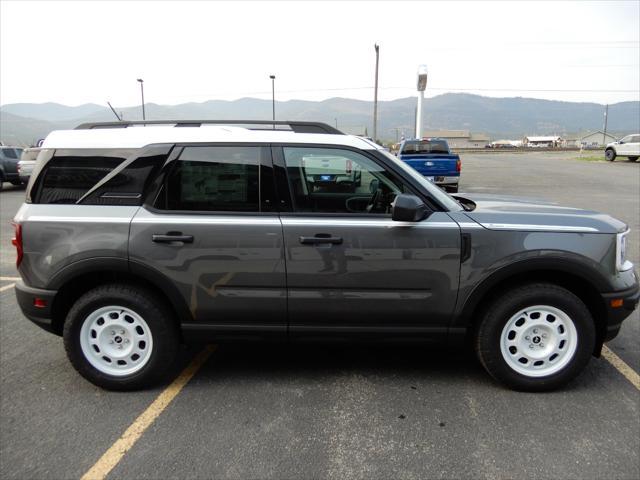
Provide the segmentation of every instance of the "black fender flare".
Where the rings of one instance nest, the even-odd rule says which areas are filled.
[[[605,276],[590,266],[580,262],[561,257],[546,257],[544,258],[530,258],[514,262],[504,266],[493,272],[475,286],[458,311],[456,326],[468,326],[473,317],[473,313],[485,297],[495,286],[508,279],[525,273],[546,272],[554,272],[579,278],[600,293],[610,291],[612,287]]]
[[[176,312],[180,323],[193,322],[193,317],[183,297],[175,285],[165,276],[156,270],[143,264],[123,258],[115,257],[96,257],[88,259],[80,260],[64,267],[53,275],[45,288],[49,290],[59,290],[72,281],[84,275],[111,273],[119,273],[132,278],[140,278],[160,291],[169,301]]]

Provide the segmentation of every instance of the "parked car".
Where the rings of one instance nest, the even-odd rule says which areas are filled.
[[[446,140],[437,138],[426,138],[421,140],[406,140],[402,142],[399,153],[398,158],[409,165],[426,178],[447,191],[455,193],[458,189],[461,170],[461,161],[459,156],[450,152],[449,146]]]
[[[0,146],[0,189],[1,191],[3,182],[9,182],[14,185],[19,185],[23,182],[20,181],[17,169],[17,165],[22,152],[22,148],[5,146]]]
[[[33,170],[35,166],[37,157],[41,149],[37,147],[23,149],[20,159],[18,163],[17,168],[19,179],[23,184],[27,184]]]
[[[25,316],[44,329],[62,337],[69,360],[82,376],[103,388],[125,390],[154,384],[169,372],[181,342],[259,339],[301,341],[322,339],[429,342],[473,345],[483,366],[494,378],[518,390],[540,391],[558,388],[580,373],[592,355],[599,356],[603,343],[617,335],[624,319],[636,308],[639,299],[638,278],[626,256],[627,225],[605,214],[506,197],[483,195],[448,195],[407,164],[368,140],[346,135],[329,126],[305,122],[281,122],[292,131],[223,127],[212,121],[179,122],[156,122],[131,122],[82,125],[77,130],[52,132],[46,139],[23,204],[14,218],[17,267],[22,279],[16,285],[17,300]],[[339,159],[361,173],[361,184],[349,192],[337,186],[315,189],[306,168],[309,157],[332,158],[326,168],[320,160],[313,169],[332,171]],[[124,128],[142,123],[148,128]]]
[[[640,156],[640,134],[631,134],[633,135],[628,135],[618,141],[610,143],[606,146],[605,153],[605,159],[608,161],[614,161],[617,156],[626,156],[631,161],[635,162]]]

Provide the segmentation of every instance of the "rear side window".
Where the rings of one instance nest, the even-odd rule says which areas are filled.
[[[260,212],[260,164],[264,149],[260,147],[186,147],[168,174],[161,194],[156,204],[158,208],[169,210],[190,211],[251,212]]]
[[[5,157],[5,158],[12,159],[17,159],[18,157],[17,151],[12,148],[5,148],[1,150],[3,151],[2,152]]]
[[[37,183],[33,185],[34,194],[29,191],[33,203],[48,204],[74,204],[81,200],[80,204],[97,205],[140,205],[143,191],[154,171],[158,169],[166,158],[168,147],[151,149],[103,184],[99,185],[111,172],[128,159],[134,158],[141,153],[139,149],[90,149],[56,150],[52,157],[42,168],[42,173],[38,175]]]
[[[449,152],[447,143],[443,140],[430,140],[424,141],[410,141],[405,143],[402,149],[402,154],[448,154]]]

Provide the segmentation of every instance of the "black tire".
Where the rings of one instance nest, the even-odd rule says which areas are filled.
[[[526,391],[549,391],[559,388],[577,376],[584,368],[592,355],[596,339],[595,325],[592,316],[583,302],[571,292],[554,284],[537,283],[520,286],[508,291],[493,301],[486,310],[483,318],[476,331],[475,344],[477,354],[486,371],[497,380],[515,390]],[[503,330],[511,318],[524,309],[538,305],[549,306],[559,310],[566,314],[573,323],[577,336],[577,346],[572,356],[567,357],[567,362],[561,369],[546,376],[531,376],[520,373],[508,364],[501,351],[501,342]]]
[[[605,159],[608,161],[614,161],[616,157],[616,153],[614,149],[610,148],[605,150]]]
[[[457,185],[455,186],[451,186],[446,188],[446,191],[449,193],[458,193],[458,187]]]
[[[639,157],[637,156],[632,156],[628,157],[628,160],[632,162],[633,162],[637,161]]]
[[[168,313],[170,309],[163,300],[152,292],[140,287],[129,285],[108,284],[94,288],[83,295],[75,302],[68,314],[64,326],[63,334],[65,349],[69,359],[77,371],[90,382],[105,389],[123,391],[140,389],[154,385],[162,381],[170,371],[179,350],[179,332],[174,318]],[[146,364],[139,370],[127,376],[112,375],[99,370],[91,364],[83,352],[80,340],[81,329],[90,314],[103,307],[114,305],[124,307],[133,311],[144,319],[150,331],[153,346]]]

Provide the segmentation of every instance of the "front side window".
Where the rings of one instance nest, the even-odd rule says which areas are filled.
[[[293,198],[295,210],[299,212],[359,214],[390,214],[391,205],[397,195],[408,191],[402,181],[372,160],[356,152],[331,148],[285,147],[283,150],[289,183]]]
[[[185,147],[182,153],[167,176],[163,191],[156,205],[160,208],[171,210],[194,211],[248,212],[259,212],[260,187],[259,168],[262,151],[261,147]]]

